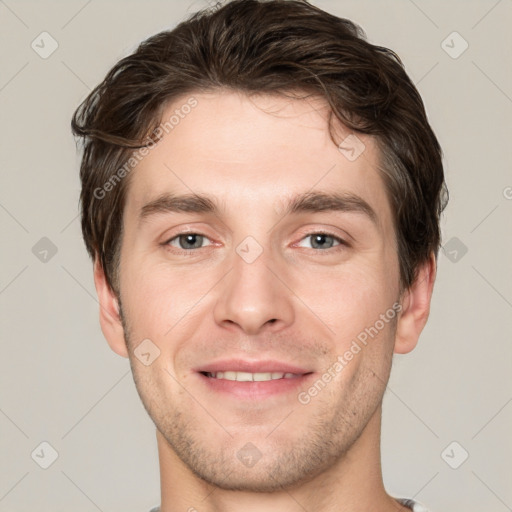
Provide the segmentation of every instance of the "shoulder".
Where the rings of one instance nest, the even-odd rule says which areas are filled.
[[[396,498],[399,503],[410,508],[413,512],[429,512],[429,510],[422,504],[414,500],[410,499],[400,498]]]

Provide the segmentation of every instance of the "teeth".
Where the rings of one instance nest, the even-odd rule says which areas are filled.
[[[255,373],[243,372],[227,371],[225,372],[207,373],[208,377],[219,379],[223,379],[232,381],[247,382],[257,381],[258,382],[274,380],[285,378],[294,378],[300,376],[292,373],[272,372],[267,372]]]

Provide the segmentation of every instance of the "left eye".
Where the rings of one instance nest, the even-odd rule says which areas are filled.
[[[186,250],[189,249],[195,249],[203,247],[203,241],[208,241],[209,242],[208,238],[202,235],[195,233],[187,233],[185,234],[181,234],[169,240],[167,244],[171,246]]]
[[[343,240],[333,235],[330,235],[326,233],[313,233],[304,237],[299,245],[300,246],[305,247],[302,245],[302,241],[306,240],[310,240],[310,247],[314,249],[327,249],[343,244],[344,242]]]

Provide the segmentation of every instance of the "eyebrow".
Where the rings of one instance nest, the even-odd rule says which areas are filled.
[[[347,193],[329,193],[317,191],[312,191],[293,196],[285,201],[282,217],[291,214],[306,212],[321,212],[334,211],[359,213],[364,215],[376,225],[378,221],[375,210],[363,199],[355,194]],[[210,213],[217,214],[219,210],[215,198],[205,194],[191,194],[177,195],[165,193],[142,206],[139,213],[139,221],[141,222],[153,215],[161,213]]]

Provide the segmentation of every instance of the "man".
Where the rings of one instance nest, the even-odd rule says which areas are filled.
[[[82,229],[87,248],[93,259],[102,330],[113,351],[129,359],[140,398],[156,426],[161,476],[161,511],[380,511],[426,510],[419,504],[387,495],[383,485],[380,462],[381,405],[394,354],[413,350],[428,317],[440,241],[439,218],[446,201],[440,147],[428,123],[420,96],[393,51],[367,43],[358,27],[299,0],[235,0],[198,13],[172,30],[147,39],[133,54],[120,61],[78,109],[72,121],[74,132],[85,140],[81,174]]]

